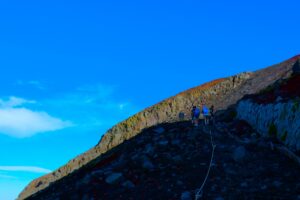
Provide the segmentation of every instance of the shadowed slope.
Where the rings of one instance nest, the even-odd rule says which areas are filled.
[[[28,200],[35,200],[70,199],[74,200],[91,199],[113,199],[124,200],[149,199],[166,200],[181,199],[182,194],[188,193],[193,197],[205,177],[209,164],[212,149],[209,131],[210,127],[193,128],[190,122],[174,122],[160,125],[143,130],[140,134],[110,150],[91,162],[39,192],[28,198]],[[245,143],[239,143],[228,136],[226,132],[216,130],[223,128],[222,123],[216,125],[217,129],[212,128],[213,139],[216,146],[211,173],[204,188],[203,199],[216,199],[220,197],[227,199],[295,199],[300,188],[300,184],[297,178],[300,174],[297,164],[277,152],[270,149],[263,137],[257,137],[249,125],[237,121],[230,126],[227,126],[232,134],[239,135],[240,140],[249,141]],[[242,128],[242,132],[236,132],[237,128]]]

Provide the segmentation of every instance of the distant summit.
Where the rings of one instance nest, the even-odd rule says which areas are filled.
[[[194,199],[193,193],[202,182],[208,166],[208,161],[211,154],[209,131],[212,131],[217,144],[213,175],[206,193],[206,198],[227,198],[249,197],[249,199],[280,199],[284,198],[295,199],[300,188],[296,178],[300,173],[297,169],[297,154],[300,149],[300,110],[299,93],[293,90],[288,90],[293,94],[285,97],[287,88],[297,88],[299,84],[299,66],[300,54],[279,64],[254,72],[246,72],[230,77],[216,80],[188,90],[165,100],[140,112],[108,130],[95,147],[80,155],[52,173],[32,181],[20,195],[18,199],[178,199]],[[215,126],[202,126],[196,131],[188,121],[179,122],[178,115],[181,111],[189,117],[192,106],[202,102],[209,106],[214,105],[217,113]],[[278,153],[269,148],[270,143],[274,144],[273,148],[278,148]],[[272,94],[273,101],[266,100]],[[263,100],[263,107],[257,100]]]

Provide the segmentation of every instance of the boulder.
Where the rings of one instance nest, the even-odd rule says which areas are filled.
[[[174,145],[179,146],[181,142],[179,139],[175,139],[171,141],[171,144]]]
[[[143,168],[148,169],[146,170],[150,170],[154,169],[154,166],[152,162],[145,156],[143,159],[143,163],[142,164]]]
[[[273,181],[273,186],[277,188],[280,188],[281,187],[283,183],[277,180]]]
[[[125,181],[122,185],[123,187],[131,189],[135,187],[135,185],[130,181],[129,180]]]
[[[159,145],[164,146],[168,145],[169,142],[166,140],[162,140],[158,142]]]
[[[232,157],[234,161],[239,162],[244,161],[246,157],[247,151],[245,148],[246,147],[240,146],[236,148],[235,148],[232,154]]]
[[[184,191],[186,192],[183,192],[181,196],[181,200],[192,200],[192,196],[190,192],[188,191]]]
[[[163,127],[159,127],[153,130],[153,131],[158,134],[161,134],[165,132],[165,129]]]
[[[113,173],[111,174],[105,179],[106,183],[111,184],[113,184],[117,182],[122,178],[123,174],[121,173]]]
[[[151,155],[154,153],[154,148],[152,144],[147,144],[144,151],[146,154]]]

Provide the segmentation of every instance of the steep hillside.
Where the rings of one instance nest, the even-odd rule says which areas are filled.
[[[145,129],[166,122],[173,122],[177,121],[178,112],[183,112],[189,114],[192,105],[200,104],[200,101],[204,101],[209,105],[215,105],[216,110],[224,110],[230,106],[236,104],[238,100],[239,100],[247,94],[255,94],[268,86],[273,84],[278,80],[289,77],[293,72],[293,68],[300,57],[299,55],[286,61],[262,70],[251,73],[244,73],[231,77],[217,80],[189,90],[181,93],[157,104],[135,115],[111,128],[101,139],[99,143],[94,148],[75,158],[65,165],[54,172],[31,182],[20,195],[18,199],[24,199],[37,192],[44,189],[49,186],[49,184],[59,180],[85,165],[96,158],[100,159],[102,154],[121,144],[125,141],[130,139],[140,133]]]

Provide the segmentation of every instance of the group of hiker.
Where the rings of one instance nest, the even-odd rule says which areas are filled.
[[[192,123],[196,128],[199,124],[199,120],[201,115],[202,120],[203,118],[204,120],[204,125],[209,125],[210,121],[213,119],[214,113],[214,108],[213,104],[210,108],[210,110],[205,104],[201,104],[201,107],[193,106],[191,113]]]
[[[200,119],[203,119],[204,121],[204,125],[208,125],[212,122],[214,121],[214,108],[213,104],[209,109],[203,102],[200,107],[194,106],[192,107],[191,114],[191,119],[193,126],[198,127],[200,122]],[[184,114],[182,111],[179,115],[180,120],[183,120],[184,118]]]

